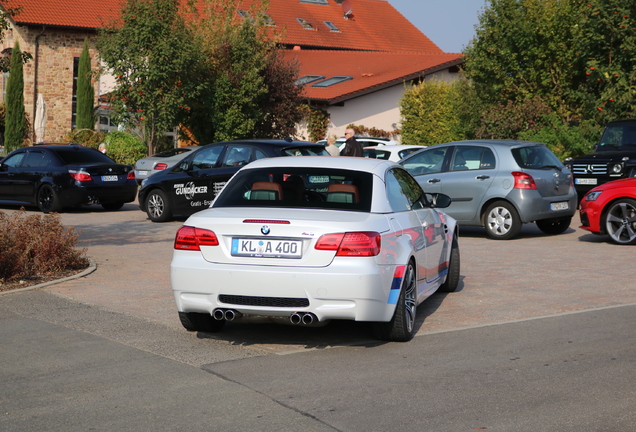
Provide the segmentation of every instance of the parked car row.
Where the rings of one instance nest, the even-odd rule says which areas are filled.
[[[365,158],[332,158],[320,144],[287,140],[249,140],[215,143],[152,159],[148,167],[158,171],[144,179],[138,193],[139,206],[152,221],[164,221],[176,216],[189,217],[176,233],[171,268],[172,286],[181,323],[189,331],[219,332],[226,322],[246,315],[288,320],[293,325],[318,325],[335,319],[372,322],[376,337],[391,341],[407,341],[414,337],[417,306],[435,292],[455,292],[460,282],[459,225],[485,226],[488,237],[505,240],[517,236],[523,223],[534,222],[545,234],[560,234],[567,229],[578,205],[572,174],[543,143],[484,140],[445,143],[429,147],[389,145],[368,149]],[[76,145],[26,147],[13,152],[0,162],[0,203],[36,205],[45,213],[94,202],[112,211],[135,199],[138,187],[133,167],[117,164],[98,151]],[[619,244],[636,244],[636,178],[605,183],[586,194],[581,205],[582,229],[607,235]],[[156,167],[162,157],[168,167]]]

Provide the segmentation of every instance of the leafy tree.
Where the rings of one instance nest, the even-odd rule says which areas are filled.
[[[577,49],[576,53],[585,63],[578,72],[585,72],[586,80],[584,84],[584,92],[588,95],[586,108],[596,115],[596,119],[601,123],[620,118],[632,117],[636,115],[636,48],[636,2],[620,0],[599,0],[592,2],[583,2],[580,13],[581,19],[580,27],[581,35],[576,41]]]
[[[159,138],[163,133],[179,124],[187,115],[190,108],[186,102],[187,98],[196,99],[199,94],[202,76],[200,67],[203,59],[200,49],[179,12],[179,0],[127,0],[120,14],[120,24],[114,23],[100,33],[97,44],[101,57],[114,77],[117,85],[112,93],[111,104],[116,114],[114,119],[130,128],[142,131],[149,154],[153,154]]]
[[[83,50],[79,59],[77,85],[77,101],[76,124],[77,129],[86,129],[95,130],[94,100],[94,89],[92,83],[92,77],[88,43],[88,39],[85,38]]]
[[[26,123],[26,117],[24,105],[24,88],[23,65],[19,42],[16,41],[12,53],[10,73],[7,83],[6,94],[6,104],[5,131],[4,142],[7,152],[17,149],[23,145],[27,130]]]
[[[205,0],[198,10],[200,14],[193,28],[199,38],[201,50],[206,55],[206,75],[208,79],[205,83],[204,90],[199,98],[190,100],[191,115],[187,122],[189,129],[201,143],[243,138],[285,137],[292,134],[296,124],[303,116],[299,109],[302,88],[293,84],[298,75],[298,64],[285,62],[276,45],[275,28],[269,25],[266,11],[267,1],[256,1],[249,12],[251,18],[243,19],[236,13],[239,6],[238,0]]]
[[[583,59],[576,55],[577,48],[574,42],[580,35],[581,29],[580,0],[489,0],[489,5],[482,13],[475,37],[464,52],[466,59],[466,75],[474,84],[477,93],[484,102],[493,104],[527,100],[536,97],[543,99],[561,118],[566,123],[582,116],[581,101],[583,97],[579,87],[585,82],[586,77],[582,68]]]

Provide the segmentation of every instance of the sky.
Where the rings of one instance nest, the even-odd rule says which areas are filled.
[[[396,9],[445,52],[456,53],[462,52],[463,49],[475,35],[475,26],[479,21],[478,17],[487,0],[387,0]]]

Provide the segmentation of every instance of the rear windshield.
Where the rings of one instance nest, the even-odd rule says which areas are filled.
[[[555,167],[560,168],[564,167],[559,158],[545,146],[538,145],[536,146],[532,146],[516,148],[512,148],[512,154],[520,168],[527,169],[550,169]]]
[[[63,160],[65,164],[101,163],[115,163],[111,158],[96,150],[77,146],[70,146],[67,148],[58,148],[53,151]]]
[[[226,186],[213,204],[213,208],[222,207],[271,207],[329,209],[369,212],[371,207],[372,187],[372,174],[364,172],[326,168],[261,168],[245,170],[237,174]]]
[[[329,154],[326,150],[324,146],[317,145],[315,146],[289,147],[282,150],[285,156],[329,156]]]

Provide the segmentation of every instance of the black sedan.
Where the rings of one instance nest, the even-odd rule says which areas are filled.
[[[52,145],[25,147],[13,151],[0,162],[0,204],[36,206],[43,212],[58,212],[67,207],[76,207],[86,204],[101,204],[105,210],[118,210],[126,203],[134,201],[137,193],[137,185],[132,167],[114,162],[111,158],[94,149],[72,144],[70,145]]]
[[[174,216],[188,216],[198,211],[208,208],[215,197],[229,179],[243,166],[257,159],[286,156],[329,156],[324,147],[318,144],[288,139],[282,140],[246,140],[208,144],[193,152],[172,168],[155,173],[143,181],[138,198],[141,210],[146,212],[151,221],[160,222],[171,220]]]

